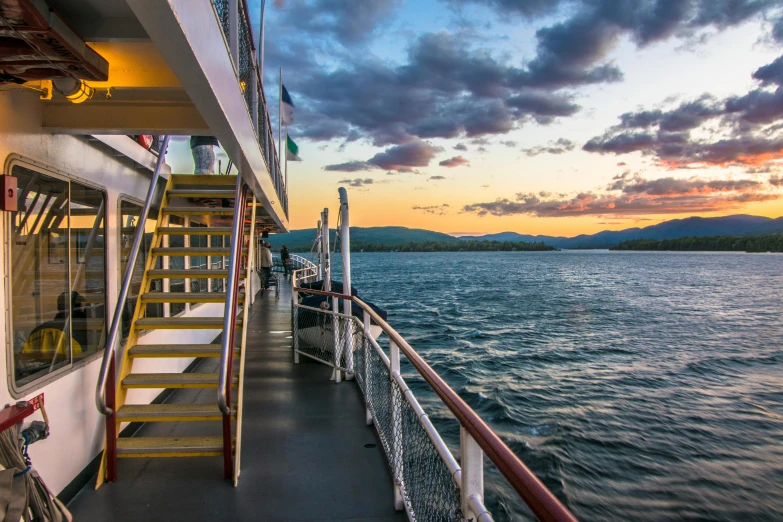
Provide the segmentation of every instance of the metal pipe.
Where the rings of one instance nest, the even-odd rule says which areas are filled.
[[[351,261],[350,238],[350,221],[347,190],[343,187],[338,188],[340,203],[341,242],[340,240],[343,273],[342,277],[344,293],[351,295]],[[350,372],[353,368],[353,348],[352,344],[353,336],[353,323],[350,321],[346,323],[345,339],[346,359],[346,365],[349,370],[347,377],[350,379],[352,374]],[[344,300],[344,313],[350,317],[352,316],[352,300]]]
[[[232,237],[231,250],[228,265],[228,274],[226,288],[226,299],[224,312],[223,335],[221,341],[221,355],[219,373],[219,380],[217,390],[218,406],[223,415],[230,415],[230,406],[226,387],[230,384],[229,365],[231,361],[230,354],[233,350],[233,333],[235,329],[236,319],[235,315],[238,286],[239,264],[242,253],[242,234],[244,227],[245,198],[247,187],[242,180],[242,176],[238,174],[235,195],[235,209],[232,226]]]
[[[146,220],[150,210],[169,142],[169,136],[165,135],[161,152],[158,158],[143,208],[141,212],[134,237],[120,291],[115,308],[111,325],[97,382],[95,399],[98,411],[104,415],[110,415],[114,412],[106,406],[105,391],[110,364],[113,359],[115,351],[114,346],[118,339],[118,334],[122,316],[122,311],[128,294],[143,238]]]

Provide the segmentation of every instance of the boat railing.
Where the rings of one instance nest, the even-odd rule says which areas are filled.
[[[249,116],[255,128],[259,145],[272,181],[286,217],[288,217],[288,202],[287,189],[280,165],[280,160],[270,120],[268,106],[263,87],[263,72],[259,67],[247,3],[245,0],[212,0],[213,5],[236,69],[239,85],[243,95]]]
[[[294,254],[290,254],[293,273],[292,274],[293,286],[297,287],[301,284],[314,282],[316,280],[318,273],[318,266],[304,257]]]
[[[543,521],[575,521],[574,516],[542,483],[482,419],[424,360],[407,341],[368,305],[357,297],[297,287],[295,282],[293,290],[293,333],[295,362],[301,354],[335,367],[337,381],[341,370],[355,378],[365,398],[367,424],[374,424],[393,475],[396,509],[405,509],[410,520],[418,521],[441,520],[465,520],[492,521],[492,516],[484,505],[484,454],[491,461],[536,517]],[[401,374],[400,363],[404,356],[460,424],[459,459],[455,458]],[[329,307],[304,306],[298,302],[301,294],[323,296]],[[361,309],[362,319],[340,313],[347,301]],[[376,340],[378,327],[386,336],[382,341],[385,348]],[[294,271],[294,282],[302,278]]]

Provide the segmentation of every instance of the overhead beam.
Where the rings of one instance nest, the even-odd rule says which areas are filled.
[[[43,113],[43,126],[45,130],[57,133],[85,135],[102,134],[115,134],[134,135],[141,134],[164,135],[201,135],[209,133],[209,127],[193,104],[121,104],[103,103],[75,105],[68,103],[50,103],[45,106]]]

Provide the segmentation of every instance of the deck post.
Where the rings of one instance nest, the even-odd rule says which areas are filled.
[[[342,372],[339,365],[341,353],[339,332],[340,326],[339,307],[339,301],[337,297],[332,297],[332,307],[333,329],[334,363],[334,367],[335,383],[340,383],[342,379]]]
[[[364,375],[365,391],[364,395],[365,401],[365,420],[367,425],[372,425],[373,421],[372,414],[369,405],[370,374],[369,353],[372,348],[370,345],[370,327],[371,321],[369,313],[365,310],[363,310],[363,329],[364,337],[362,345],[362,349],[364,352]]]
[[[299,365],[299,350],[298,327],[298,292],[295,290],[296,286],[296,279],[294,278],[292,285],[292,330],[294,363]]]
[[[109,366],[109,370],[106,389],[106,406],[111,409],[112,413],[106,417],[106,480],[110,482],[116,482],[118,477],[117,462],[117,432],[116,405],[116,386],[115,359],[113,356]],[[98,483],[99,485],[101,480],[99,476]]]
[[[392,419],[392,438],[391,442],[392,450],[392,463],[394,483],[394,506],[396,510],[400,511],[404,509],[404,503],[402,495],[401,486],[403,479],[403,461],[404,441],[396,438],[394,434],[402,434],[402,389],[397,395],[394,388],[398,386],[395,380],[395,374],[399,375],[400,371],[400,350],[396,343],[390,339],[389,346],[390,372],[390,392],[392,403],[391,413]]]
[[[351,265],[350,230],[350,216],[348,203],[347,190],[341,186],[338,190],[341,205],[340,207],[341,226],[340,228],[341,240],[343,295],[351,295]],[[346,351],[346,380],[352,380],[354,376],[353,373],[353,336],[352,303],[349,299],[344,299],[344,312],[347,317],[344,330],[345,342],[344,348]]]
[[[472,497],[480,501],[478,505],[483,506],[484,489],[483,464],[484,454],[480,447],[475,440],[462,425],[460,428],[460,464],[462,471],[462,481],[460,491],[462,499],[462,509],[465,522],[478,520],[483,513],[475,513],[472,506],[477,504],[470,501]]]

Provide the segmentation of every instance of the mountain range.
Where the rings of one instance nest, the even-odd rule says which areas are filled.
[[[694,237],[727,235],[742,236],[776,234],[783,233],[783,217],[775,218],[747,215],[733,215],[711,218],[693,217],[668,221],[642,228],[633,228],[617,231],[604,231],[589,235],[584,234],[573,237],[534,235],[526,235],[513,232],[506,232],[476,236],[464,236],[460,239],[524,242],[542,241],[557,248],[573,249],[582,248],[610,248],[623,241],[638,239],[671,239],[683,237]]]
[[[666,221],[659,224],[641,228],[633,228],[617,231],[604,231],[589,235],[584,234],[573,237],[519,234],[515,232],[506,232],[476,236],[462,236],[458,238],[447,234],[421,229],[412,229],[404,227],[351,227],[351,241],[390,245],[412,242],[437,241],[442,242],[465,240],[486,240],[520,242],[543,242],[557,248],[571,249],[584,248],[610,248],[622,241],[637,239],[671,239],[680,237],[729,235],[742,236],[774,234],[783,233],[783,217],[773,219],[768,217],[745,215],[734,215],[712,218],[693,217]],[[276,234],[269,237],[275,250],[284,243],[293,251],[309,251],[316,234],[315,228],[294,230],[286,234]],[[330,241],[334,244],[335,233],[332,229]]]

